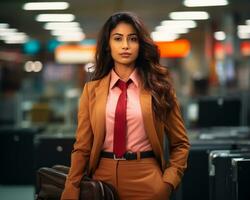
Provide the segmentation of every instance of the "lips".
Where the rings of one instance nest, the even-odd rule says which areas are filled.
[[[120,53],[121,56],[123,57],[127,57],[131,56],[131,53],[125,52],[124,53]]]

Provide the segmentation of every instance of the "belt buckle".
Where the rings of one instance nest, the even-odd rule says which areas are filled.
[[[115,153],[113,156],[114,161],[115,160],[126,160],[126,158],[124,156],[120,157],[116,157]]]

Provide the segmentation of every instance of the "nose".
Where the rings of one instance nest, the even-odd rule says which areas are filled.
[[[123,50],[124,49],[128,49],[129,47],[128,41],[126,40],[127,39],[123,40],[122,45]]]

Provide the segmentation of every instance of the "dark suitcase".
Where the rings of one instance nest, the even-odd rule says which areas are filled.
[[[58,164],[63,165],[69,166],[70,164],[70,158],[75,138],[74,134],[66,135],[65,133],[64,135],[60,134],[42,134],[44,135],[40,135],[35,138],[35,166],[36,170],[42,167],[51,167]]]
[[[37,187],[38,189],[36,193],[36,200],[60,200],[61,195],[64,188],[66,178],[69,168],[63,166],[57,165],[51,168],[40,168],[37,173]],[[119,198],[117,193],[114,187],[107,183],[100,181],[91,179],[85,175],[82,180],[80,184],[80,195],[79,200],[118,200]]]
[[[21,184],[34,184],[35,169],[34,166],[34,138],[36,134],[41,133],[42,129],[34,127],[28,128],[6,127],[0,127],[0,158],[1,162],[0,167],[0,184],[20,185]]]
[[[195,141],[191,141],[191,147],[188,162],[188,166],[186,171],[183,177],[182,182],[180,186],[181,190],[178,191],[179,193],[177,200],[209,200],[209,179],[208,170],[209,172],[208,163],[208,159],[210,151],[217,150],[232,149],[234,145],[234,142],[230,141],[208,140],[209,141],[197,140]]]
[[[232,163],[233,179],[233,185],[232,189],[233,193],[233,197],[232,200],[249,200],[250,198],[250,191],[249,187],[250,183],[250,159],[237,158],[233,158],[235,159],[232,159]]]
[[[228,200],[232,200],[232,170],[231,163],[233,158],[239,158],[243,157],[250,158],[250,151],[248,150],[218,150],[216,151],[211,151],[209,155],[209,180],[210,200],[221,200],[223,199]]]

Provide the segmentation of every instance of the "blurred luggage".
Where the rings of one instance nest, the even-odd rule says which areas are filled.
[[[64,188],[65,181],[66,179],[67,173],[69,169],[65,166],[56,165],[51,168],[45,168],[47,167],[40,168],[37,172],[37,187],[36,200],[60,200],[61,195]],[[85,175],[84,175],[82,180],[80,184],[80,195],[79,200],[119,200],[118,195],[113,186],[107,183],[97,180],[93,180]]]
[[[233,199],[232,188],[232,175],[233,177],[232,167],[231,163],[233,158],[250,158],[250,150],[218,150],[216,151],[211,151],[209,157],[209,178],[210,200],[220,200],[222,199],[231,200]]]
[[[34,139],[35,135],[39,134],[43,129],[40,127],[23,128],[17,127],[0,127],[0,158],[1,162],[0,167],[0,184],[20,185],[21,184],[34,184],[35,169],[34,166]]]
[[[207,141],[199,140],[191,141],[191,147],[188,162],[188,166],[186,171],[183,177],[182,182],[180,187],[181,189],[177,192],[179,193],[177,200],[209,200],[209,177],[208,170],[209,172],[208,164],[208,160],[210,151],[215,150],[221,150],[230,149],[234,148],[234,142],[230,141],[211,140]]]
[[[249,187],[250,183],[250,159],[237,158],[233,158],[235,159],[232,159],[233,185],[232,192],[233,190],[233,196],[232,200],[249,200],[250,198],[250,191]]]

